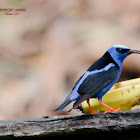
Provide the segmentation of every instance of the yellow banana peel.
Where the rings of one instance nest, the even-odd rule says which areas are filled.
[[[135,106],[136,105],[140,105],[140,78],[136,78],[136,79],[129,80],[117,83],[103,96],[102,101],[104,103],[108,105],[114,109],[118,109],[120,107],[121,110],[129,110]],[[93,110],[98,111],[98,110],[102,112],[108,110],[108,109],[99,103],[97,98],[93,98],[89,100],[89,102]],[[81,103],[81,107],[83,112],[85,113],[89,113],[89,107],[86,101],[85,101]]]

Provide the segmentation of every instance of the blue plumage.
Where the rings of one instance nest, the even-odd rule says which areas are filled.
[[[140,51],[136,50],[131,50],[126,47],[127,46],[119,45],[114,45],[98,60],[90,66],[87,70],[79,79],[73,88],[72,92],[71,92],[61,105],[58,106],[54,111],[60,110],[58,111],[60,111],[73,101],[76,100],[73,106],[73,108],[77,108],[80,103],[85,100],[87,100],[90,98],[98,98],[99,102],[104,105],[108,108],[113,111],[113,110],[110,106],[110,109],[108,106],[101,102],[102,98],[103,95],[107,93],[107,92],[118,80],[121,74],[122,68],[122,63],[123,61],[129,54],[134,53],[140,53]]]

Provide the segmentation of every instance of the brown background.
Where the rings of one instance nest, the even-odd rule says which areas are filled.
[[[26,8],[26,12],[19,12],[18,15],[5,15],[3,11],[0,11],[0,119],[27,118],[36,117],[40,117],[44,115],[59,115],[62,113],[54,112],[53,111],[65,98],[70,92],[76,81],[91,64],[103,55],[106,50],[113,45],[118,44],[125,45],[132,49],[140,49],[140,0],[108,0],[104,1],[98,0],[20,0],[0,0],[0,8]],[[129,79],[139,77],[140,73],[140,56],[136,55],[130,55],[125,61],[123,65],[123,72],[120,80]],[[80,112],[74,111],[69,114],[75,114]]]

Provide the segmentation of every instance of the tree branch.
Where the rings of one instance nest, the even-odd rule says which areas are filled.
[[[6,120],[0,121],[0,138],[15,138],[19,136],[26,137],[35,138],[33,137],[43,138],[49,136],[70,136],[81,135],[79,136],[85,135],[92,136],[96,134],[96,136],[103,137],[102,133],[105,136],[111,136],[115,133],[119,134],[119,136],[127,133],[127,135],[130,139],[130,135],[135,134],[133,137],[136,136],[140,138],[140,136],[136,135],[139,130],[140,132],[140,111],[136,110],[134,111],[124,111],[108,113],[108,114],[103,113],[93,114],[89,114],[73,115],[59,116],[48,118],[25,119]]]

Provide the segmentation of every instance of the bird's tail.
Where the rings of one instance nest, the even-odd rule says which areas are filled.
[[[63,109],[64,108],[72,102],[72,100],[70,100],[70,96],[68,96],[64,101],[64,102],[57,107],[54,111],[60,110],[59,111],[61,112]]]

